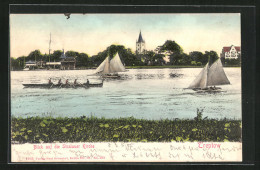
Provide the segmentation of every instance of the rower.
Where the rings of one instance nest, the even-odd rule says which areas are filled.
[[[67,86],[68,84],[68,80],[67,78],[65,83],[66,83]]]
[[[87,78],[87,83],[85,84],[89,85],[89,80]]]
[[[50,77],[48,83],[51,84],[52,84],[51,78]]]
[[[61,79],[59,79],[58,84],[61,84]]]
[[[77,79],[74,80],[74,85],[78,84],[77,83]]]

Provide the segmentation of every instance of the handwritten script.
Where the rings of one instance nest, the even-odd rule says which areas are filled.
[[[107,143],[53,143],[31,144],[12,144],[11,147],[12,162],[210,162],[233,161],[238,162],[242,161],[242,143],[236,142],[202,142],[182,143],[178,142],[164,143],[139,143],[109,142]]]

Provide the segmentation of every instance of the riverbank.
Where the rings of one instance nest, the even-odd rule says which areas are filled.
[[[163,66],[125,66],[126,69],[157,69],[170,68],[174,69],[183,68],[202,68],[205,66],[197,66],[181,65],[165,65]],[[98,67],[79,67],[81,68],[77,68],[74,70],[94,70]],[[224,66],[224,68],[239,68],[242,66]],[[26,70],[29,71],[45,71],[49,69],[36,69],[34,70]],[[57,70],[52,69],[54,70],[48,70],[51,71],[60,71],[62,70],[56,69]],[[13,71],[25,71],[23,70],[10,70]]]
[[[11,137],[12,143],[38,143],[42,142],[46,143],[51,142],[99,142],[110,141],[133,142],[170,142],[172,141],[181,142],[210,141],[220,142],[233,141],[241,141],[241,120],[222,119],[218,120],[214,119],[209,119],[197,117],[193,119],[174,119],[156,120],[136,119],[132,117],[128,118],[109,119],[92,117],[83,117],[77,118],[54,118],[50,117],[46,118],[40,117],[20,118],[14,117],[11,118]]]

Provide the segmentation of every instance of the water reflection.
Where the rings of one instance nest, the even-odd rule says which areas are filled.
[[[136,79],[163,79],[164,78],[164,74],[146,74],[140,73],[135,75]]]

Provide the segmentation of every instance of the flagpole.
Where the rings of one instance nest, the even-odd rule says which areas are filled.
[[[51,42],[51,34],[50,32],[50,36],[49,47],[49,63],[50,61],[50,54],[51,48],[50,50]]]

